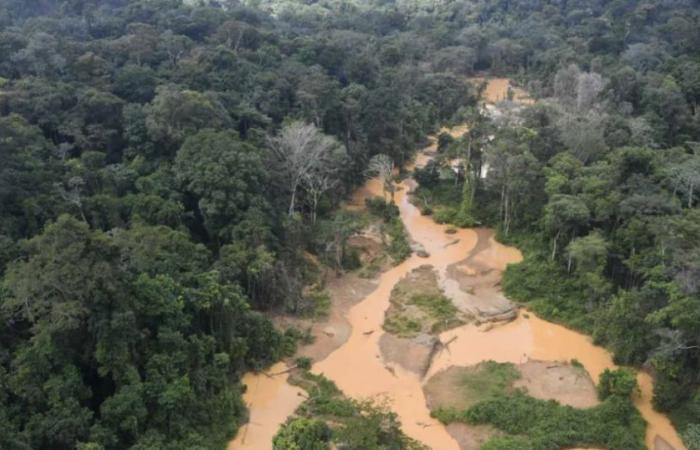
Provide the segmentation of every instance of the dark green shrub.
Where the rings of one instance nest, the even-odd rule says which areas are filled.
[[[387,202],[381,197],[373,197],[365,200],[366,207],[371,214],[382,219],[387,222],[394,218],[399,216],[399,210],[397,206],[393,203]]]
[[[308,357],[305,357],[301,356],[294,359],[297,368],[305,370],[309,370],[311,367],[312,363],[312,359]]]
[[[397,262],[401,262],[410,256],[412,252],[406,231],[402,221],[396,216],[389,224],[389,229],[388,231],[390,242],[388,246],[387,251],[392,258]]]
[[[637,393],[639,390],[635,374],[632,370],[624,368],[613,370],[606,369],[601,375],[597,389],[600,400],[604,400],[611,396],[617,396],[623,398],[629,398]]]
[[[431,159],[424,168],[417,168],[414,173],[414,178],[418,183],[421,186],[425,188],[431,188],[437,185],[440,180],[439,164],[435,161]]]
[[[302,418],[296,418],[282,426],[273,439],[273,450],[325,450],[329,448],[329,442],[331,434],[330,430],[326,423],[318,419]]]

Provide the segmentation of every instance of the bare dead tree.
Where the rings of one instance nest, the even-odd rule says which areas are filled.
[[[687,208],[692,208],[695,194],[697,188],[700,184],[700,146],[693,147],[694,154],[681,163],[675,165],[670,168],[669,174],[673,182],[674,187],[673,191],[674,195],[680,190],[686,194],[688,198]]]
[[[377,154],[370,159],[366,173],[371,176],[377,176],[382,179],[383,189],[383,196],[386,197],[386,193],[390,191],[392,204],[394,201],[394,188],[392,179],[395,165],[391,157],[385,154]]]
[[[336,172],[332,170],[322,171],[310,171],[302,176],[301,183],[308,195],[312,214],[312,223],[316,224],[317,216],[317,210],[319,201],[324,193],[334,188],[338,185],[339,181],[336,177]]]
[[[295,210],[298,191],[304,181],[313,176],[313,172],[323,166],[330,163],[339,148],[339,143],[333,138],[322,133],[315,125],[297,121],[284,127],[279,134],[268,139],[269,144],[274,153],[281,163],[288,177],[287,184],[290,194],[290,199],[288,213],[290,217]]]

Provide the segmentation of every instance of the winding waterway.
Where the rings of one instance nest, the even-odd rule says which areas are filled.
[[[516,320],[489,330],[471,323],[445,332],[439,336],[443,343],[450,342],[449,351],[440,351],[434,357],[427,376],[423,377],[383,360],[379,346],[385,312],[389,306],[390,293],[396,283],[413,269],[427,263],[436,268],[444,286],[448,267],[469,257],[499,276],[507,264],[521,261],[521,255],[517,249],[499,244],[493,238],[493,234],[470,229],[458,230],[456,234],[446,234],[446,226],[436,224],[429,216],[422,216],[416,207],[409,202],[408,194],[414,183],[409,179],[400,183],[396,198],[401,217],[411,238],[422,245],[430,256],[424,259],[415,255],[380,275],[376,289],[349,310],[345,318],[353,328],[347,340],[324,359],[314,362],[312,371],[332,379],[348,397],[384,400],[400,419],[405,433],[436,450],[459,449],[458,444],[441,424],[430,416],[423,391],[423,382],[432,375],[451,366],[468,366],[487,360],[519,364],[531,359],[550,361],[580,361],[596,383],[605,368],[615,368],[611,356],[604,348],[593,345],[589,337],[539,318],[532,313],[520,314]],[[251,412],[250,422],[240,430],[235,440],[230,443],[229,449],[271,449],[271,440],[278,428],[303,400],[303,392],[287,384],[284,364],[280,363],[263,374],[247,374],[243,381],[249,387],[243,398]],[[648,423],[646,442],[649,449],[655,449],[657,436],[677,450],[685,449],[667,417],[653,410],[651,403],[653,381],[649,375],[639,372],[638,377],[642,394],[635,403]],[[354,196],[353,203],[360,206],[368,196],[383,195],[379,180],[370,180]],[[486,91],[486,101],[503,99],[509,83],[499,79],[490,83]],[[434,143],[417,157],[416,166],[424,165],[434,148]],[[464,133],[465,127],[450,130],[455,136]]]

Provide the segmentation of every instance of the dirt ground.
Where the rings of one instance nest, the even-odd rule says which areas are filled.
[[[422,334],[410,339],[401,338],[388,333],[383,333],[380,339],[379,344],[382,356],[385,362],[398,364],[405,369],[413,372],[423,377],[429,368],[434,352],[438,350],[440,344],[439,340],[434,336]]]
[[[315,362],[323,360],[331,353],[346,342],[352,331],[350,324],[345,317],[350,308],[371,293],[377,286],[377,280],[364,278],[354,273],[347,273],[338,278],[331,274],[326,283],[326,288],[331,297],[331,306],[328,316],[323,320],[301,319],[297,317],[285,316],[274,317],[275,324],[281,328],[293,326],[303,330],[310,329],[310,333],[316,338],[313,343],[301,346],[297,352],[297,356],[309,357]]]
[[[465,396],[459,394],[460,381],[466,372],[475,371],[475,367],[452,367],[433,376],[424,385],[424,391],[429,409],[433,410],[439,407],[450,407],[458,409],[466,409],[474,403]],[[477,450],[492,437],[500,433],[496,428],[486,425],[473,425],[461,423],[452,423],[446,426],[448,432],[457,442],[461,450]]]
[[[503,433],[492,427],[487,425],[471,425],[460,423],[451,423],[445,427],[448,432],[457,442],[461,450],[477,450],[491,438]]]
[[[462,261],[448,266],[445,279],[441,286],[454,303],[460,310],[473,315],[480,321],[503,320],[511,320],[516,317],[517,313],[516,305],[505,297],[501,292],[500,283],[505,265],[512,260],[516,260],[518,256],[504,251],[501,244],[495,243],[493,230],[485,229],[476,229],[478,242],[468,257]]]
[[[347,242],[347,246],[352,249],[354,249],[358,252],[360,261],[363,266],[370,263],[383,255],[384,251],[382,243],[373,238],[366,235],[356,235],[350,237]]]
[[[589,408],[599,404],[596,388],[588,373],[583,368],[579,368],[566,363],[533,360],[518,366],[522,377],[513,384],[517,388],[524,388],[531,397],[546,400],[553,399],[562,404],[578,408]]]
[[[589,375],[584,369],[560,362],[532,361],[515,366],[521,377],[512,384],[512,388],[524,388],[531,397],[548,400],[552,399],[577,408],[588,408],[599,404],[595,387]],[[441,407],[467,409],[475,403],[475,399],[459,394],[465,374],[478,370],[478,366],[464,367],[453,366],[432,376],[424,385],[424,391],[428,407],[432,410]],[[476,450],[487,440],[499,432],[492,427],[453,423],[447,426],[448,431],[458,442],[461,450]],[[657,446],[656,450],[669,450],[668,448]],[[596,450],[594,449],[570,449],[574,450]]]
[[[471,317],[456,310],[452,313],[446,323],[433,314],[425,307],[415,304],[413,299],[417,296],[429,297],[438,300],[445,297],[438,284],[438,276],[432,265],[422,265],[410,272],[396,284],[391,293],[390,306],[385,313],[384,330],[405,338],[411,338],[423,334],[434,334],[466,323]],[[450,302],[446,300],[450,308],[454,309]]]
[[[585,369],[573,366],[570,363],[532,360],[515,366],[521,376],[513,383],[512,388],[524,388],[531,397],[546,400],[555,400],[563,404],[578,408],[589,408],[599,404],[596,390],[592,380]],[[468,409],[472,404],[471,400],[465,396],[455,395],[459,390],[461,380],[465,374],[474,371],[477,366],[467,367],[459,367],[453,366],[431,377],[426,384],[424,388],[428,405],[432,409],[439,407],[451,407],[459,409]]]
[[[654,442],[654,450],[675,450],[675,448],[662,438],[658,436],[657,436]]]

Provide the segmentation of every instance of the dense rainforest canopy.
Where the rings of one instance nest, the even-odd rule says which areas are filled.
[[[246,416],[239,377],[244,370],[263,367],[294,350],[295,332],[278,332],[260,312],[276,308],[296,309],[304,294],[304,254],[334,254],[345,223],[331,214],[340,200],[364,178],[369,161],[381,153],[399,165],[441,123],[464,118],[473,126],[465,140],[453,145],[480,149],[468,155],[473,167],[490,166],[488,178],[472,182],[466,221],[499,224],[503,237],[532,248],[524,264],[507,273],[507,288],[518,300],[531,301],[544,314],[591,332],[624,363],[652,365],[657,374],[656,405],[672,413],[681,431],[700,442],[700,198],[700,2],[694,0],[359,2],[120,0],[4,0],[0,1],[0,445],[4,449],[221,449]],[[483,73],[512,76],[544,100],[504,126],[493,140],[493,122],[476,111],[477,91],[463,79]]]

